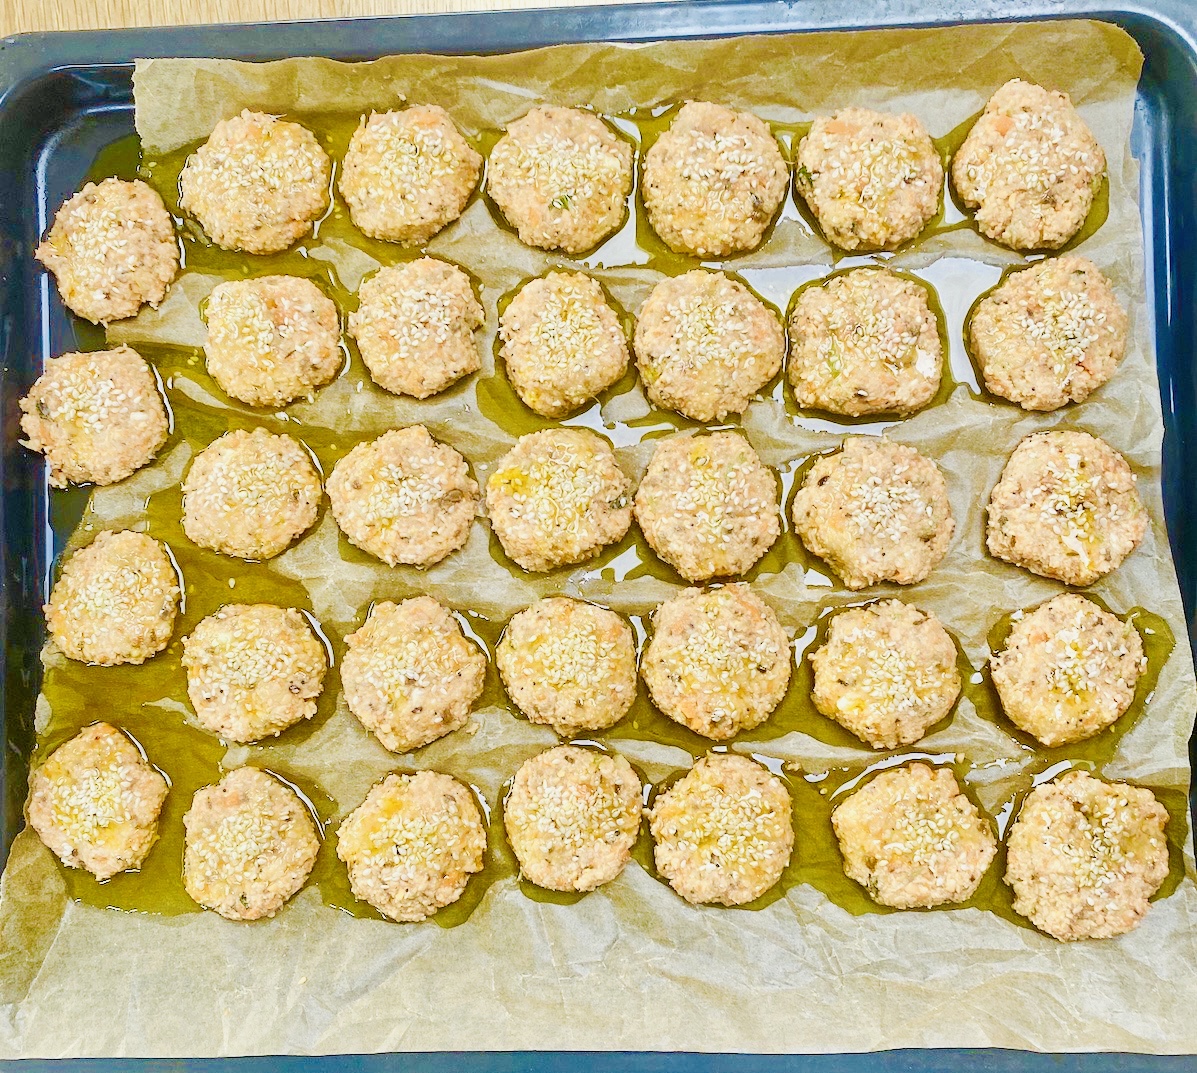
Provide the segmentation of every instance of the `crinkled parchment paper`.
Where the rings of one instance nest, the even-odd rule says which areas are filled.
[[[310,887],[272,922],[242,927],[207,913],[165,918],[100,910],[68,899],[58,864],[27,831],[12,849],[0,900],[0,1053],[7,1055],[198,1055],[419,1049],[610,1048],[811,1052],[944,1045],[1169,1052],[1197,1051],[1197,888],[1191,856],[1180,888],[1156,904],[1139,930],[1116,940],[1065,945],[979,909],[852,916],[806,885],[757,912],[689,907],[633,862],[617,881],[570,906],[529,900],[512,879],[494,884],[468,922],[451,929],[352,918],[327,907]],[[916,112],[939,137],[977,113],[993,89],[1014,75],[1068,90],[1109,154],[1110,218],[1080,249],[1109,274],[1131,314],[1129,354],[1112,383],[1079,407],[1039,417],[977,399],[960,385],[948,401],[894,427],[889,434],[924,451],[945,469],[958,528],[948,559],[907,597],[934,612],[960,637],[974,666],[984,660],[986,631],[1000,614],[1041,601],[1061,588],[982,555],[983,505],[1008,453],[1025,433],[1048,427],[1082,427],[1106,438],[1134,464],[1154,522],[1141,549],[1093,590],[1118,610],[1141,604],[1168,619],[1177,641],[1146,715],[1122,741],[1104,773],[1185,790],[1194,702],[1193,668],[1158,496],[1161,420],[1144,281],[1137,170],[1128,142],[1141,55],[1123,31],[1090,22],[620,46],[576,46],[498,57],[397,57],[357,66],[310,58],[259,65],[206,60],[160,60],[137,66],[137,122],[149,158],[205,137],[216,122],[246,106],[299,116],[390,107],[402,98],[443,103],[470,134],[502,125],[541,100],[621,113],[633,107],[705,96],[790,124],[848,103]],[[465,551],[425,574],[342,559],[330,516],[275,563],[277,570],[306,584],[317,616],[343,631],[371,598],[426,591],[502,618],[544,591],[582,591],[630,612],[647,612],[671,587],[651,577],[613,584],[586,570],[518,580],[493,561],[481,519]],[[423,403],[388,398],[350,374],[290,413],[302,426],[335,428],[354,440],[417,419],[459,446],[483,477],[513,437],[472,410],[474,387]],[[265,749],[266,758],[317,781],[345,813],[383,772],[401,765],[362,731],[342,706],[309,737]],[[413,763],[470,778],[493,804],[505,777],[554,737],[496,707],[476,712],[471,727],[419,752]],[[488,376],[497,297],[555,260],[519,245],[478,200],[430,249],[466,265],[483,284]],[[956,336],[970,296],[952,292],[952,280],[977,279],[973,297],[1015,258],[964,228],[938,233],[895,259],[937,281]],[[963,700],[953,721],[919,748],[963,752],[975,763],[1013,757],[977,794],[994,809],[1029,760],[1016,743]],[[830,268],[832,255],[791,213],[762,249],[733,263],[762,293],[784,307],[779,266],[808,264],[813,277]],[[113,339],[195,346],[202,338],[197,306],[216,278],[190,271],[161,308],[113,329]],[[794,423],[778,402],[757,401],[742,423],[767,462],[781,466],[838,443],[839,435]],[[148,470],[94,498],[94,522],[112,527],[141,524],[145,495],[177,483],[188,456],[183,444]],[[844,591],[809,585],[800,563],[755,581],[795,634]],[[873,756],[797,734],[734,747],[794,760],[810,771]],[[636,309],[659,273],[623,262],[614,246],[597,273],[626,308]],[[350,290],[377,263],[363,246],[317,239],[308,246]],[[689,762],[677,748],[622,739],[615,743],[652,779]],[[610,401],[604,416],[621,422],[648,412],[635,389]],[[630,472],[643,467],[646,450],[624,425],[614,434]],[[203,378],[177,378],[175,389],[220,408]],[[239,748],[225,759],[234,765],[258,754]]]

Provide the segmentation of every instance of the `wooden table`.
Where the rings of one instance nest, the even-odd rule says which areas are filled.
[[[253,22],[296,19],[360,16],[580,4],[594,0],[0,0],[0,37],[35,30],[93,29],[114,27],[235,22]]]

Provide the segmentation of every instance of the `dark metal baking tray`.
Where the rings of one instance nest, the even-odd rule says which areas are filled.
[[[739,34],[1084,17],[1116,22],[1136,38],[1146,57],[1136,103],[1132,147],[1141,165],[1148,299],[1153,322],[1164,419],[1163,492],[1168,532],[1180,580],[1190,639],[1197,640],[1197,512],[1190,509],[1197,466],[1197,87],[1197,4],[1192,0],[1148,0],[1111,7],[1085,0],[960,0],[930,4],[924,0],[700,0],[692,2],[288,23],[24,35],[0,41],[0,648],[4,662],[0,672],[0,863],[21,826],[43,631],[40,609],[56,549],[41,461],[20,447],[16,404],[50,355],[87,346],[30,255],[51,214],[79,185],[99,150],[133,131],[132,60],[183,55],[263,60],[300,54],[356,60],[403,52],[464,53],[509,51],[557,43],[675,39]],[[798,1068],[819,1073],[956,1069],[1098,1071],[1194,1069],[1194,1059],[1106,1054],[1054,1056],[1011,1051],[889,1051],[870,1055],[788,1057],[577,1053],[412,1055],[220,1060],[195,1063],[206,1072],[263,1070],[368,1073],[391,1068],[438,1073],[463,1068],[498,1073],[595,1068],[623,1071],[775,1073]],[[177,1070],[193,1063],[92,1061],[13,1063],[25,1070]]]

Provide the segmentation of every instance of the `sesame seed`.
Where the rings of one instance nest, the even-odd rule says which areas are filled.
[[[338,855],[349,864],[355,889],[377,886],[403,897],[419,898],[425,885],[480,870],[486,837],[478,822],[476,807],[465,811],[457,793],[437,789],[450,777],[429,771],[413,775],[392,775],[371,791],[363,804],[342,823],[338,833]]]
[[[923,156],[909,137],[886,136],[882,124],[874,123],[862,129],[851,131],[847,138],[843,130],[819,123],[800,148],[800,158],[806,161],[818,160],[818,169],[810,168],[814,188],[822,199],[852,201],[874,215],[882,213],[896,191],[904,187],[928,187],[933,175],[923,168]]]
[[[585,203],[622,196],[625,168],[621,155],[610,148],[594,133],[586,133],[581,139],[566,137],[551,131],[542,131],[529,141],[507,135],[496,145],[490,159],[493,183],[496,172],[503,183],[532,187],[540,200],[564,212],[581,210]]]
[[[65,367],[56,367],[60,372],[54,377],[53,390],[46,392],[39,404],[39,416],[93,436],[105,430],[115,417],[140,400],[132,397],[115,383],[110,370],[94,358],[89,358],[82,362],[76,361]]]
[[[559,273],[552,277],[553,286],[540,291],[541,300],[531,321],[521,334],[526,345],[535,349],[537,361],[533,376],[536,381],[552,384],[585,371],[595,349],[611,345],[610,323],[601,314],[601,307],[597,306],[595,287]],[[505,346],[515,342],[515,331],[509,322],[500,324],[500,337]]]
[[[681,135],[682,142],[677,151],[681,159],[679,174],[684,183],[677,193],[680,211],[698,213],[719,220],[735,219],[754,215],[773,184],[774,172],[771,161],[764,157],[758,140],[743,134],[710,133],[691,128]]]
[[[734,700],[755,694],[762,669],[770,667],[789,656],[773,632],[752,629],[749,622],[735,612],[736,596],[730,589],[718,589],[707,593],[698,608],[699,614],[671,657],[671,675],[684,691],[710,695],[727,702],[718,704],[713,709],[712,721],[735,718]]]
[[[832,280],[826,285],[827,294],[834,299],[822,312],[826,327],[820,334],[817,350],[819,357],[838,375],[862,365],[880,365],[898,373],[913,366],[919,367],[923,353],[919,348],[920,336],[927,326],[908,317],[908,306],[912,293],[899,282],[895,288],[883,274],[866,270],[847,273]]]
[[[501,527],[516,522],[551,540],[564,556],[592,548],[596,533],[607,512],[629,512],[627,498],[628,483],[606,443],[591,434],[569,430],[552,430],[525,438],[508,455],[488,480],[488,500],[494,524],[496,502],[502,505]]]
[[[700,444],[691,453],[691,466],[683,472],[685,483],[671,502],[671,513],[688,524],[690,538],[713,547],[721,545],[734,534],[745,518],[757,517],[775,510],[775,503],[759,494],[761,466],[758,459],[748,456],[739,461],[728,462],[716,459]]]
[[[911,529],[911,518],[918,515],[930,516],[932,507],[918,487],[909,481],[896,480],[887,484],[880,476],[871,475],[847,489],[852,505],[848,518],[848,525],[860,536],[885,539],[897,544]],[[894,477],[900,477],[903,466],[894,469]]]
[[[149,834],[166,791],[166,781],[152,769],[135,746],[120,731],[103,723],[85,729],[60,748],[34,773],[30,813],[40,826],[48,820],[52,828],[56,852],[69,863],[100,862],[92,853],[115,857],[120,868],[139,862],[130,858],[137,846]]]
[[[383,201],[392,205],[409,203],[414,214],[429,188],[447,178],[453,177],[463,168],[473,169],[471,156],[461,150],[468,147],[454,129],[444,124],[427,122],[426,109],[410,109],[402,111],[372,114],[364,118],[354,134],[348,151],[354,172],[355,198],[364,201]]]
[[[1021,309],[1014,320],[1025,336],[1045,346],[1051,356],[1053,369],[1063,386],[1068,386],[1092,346],[1099,340],[1105,314],[1097,310],[1086,291],[1063,291],[1045,287],[1040,290],[1038,308],[1035,312]]]
[[[298,185],[315,182],[326,169],[322,165],[326,158],[312,134],[296,124],[284,122],[276,117],[244,114],[237,119],[224,122],[207,142],[188,159],[182,180],[184,208],[189,207],[188,201],[199,200],[198,187],[203,184],[203,199],[210,202],[229,200],[250,205],[259,197],[268,201]],[[257,210],[265,214],[264,206]]]
[[[761,874],[784,863],[783,855],[788,856],[791,818],[755,785],[737,785],[733,791],[726,789],[717,771],[711,771],[709,765],[700,764],[664,795],[664,801],[654,806],[654,837],[658,843],[666,842],[673,851],[693,857],[699,872],[717,872],[732,882],[753,880]],[[657,817],[668,816],[664,823]]]
[[[640,817],[640,794],[629,795],[620,774],[632,772],[625,762],[615,760],[603,754],[565,745],[531,759],[518,771],[504,810],[505,823],[526,851],[574,857],[594,847],[626,841],[638,828]]]
[[[843,709],[856,706],[862,693],[880,711],[873,716],[897,718],[904,714],[920,712],[925,708],[928,698],[943,688],[943,670],[937,663],[912,659],[908,653],[892,645],[888,634],[868,624],[855,626],[837,639],[849,653],[864,654],[857,665],[859,673],[853,680],[853,691],[841,697],[840,704]]]

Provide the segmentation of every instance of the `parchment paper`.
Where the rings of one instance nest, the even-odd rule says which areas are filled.
[[[756,913],[688,906],[633,862],[617,881],[570,906],[529,901],[512,880],[495,884],[468,922],[454,929],[353,919],[326,907],[310,888],[269,924],[240,927],[208,913],[169,918],[103,911],[68,900],[58,864],[28,831],[16,840],[0,890],[0,1055],[207,1055],[437,1049],[601,1048],[820,1052],[918,1046],[977,1046],[1177,1052],[1197,1050],[1197,888],[1191,855],[1181,887],[1155,904],[1140,929],[1118,940],[1064,944],[980,910],[852,916],[806,885]],[[1089,22],[622,46],[577,46],[500,57],[399,57],[357,66],[311,58],[260,65],[204,60],[149,61],[136,68],[137,121],[148,158],[205,137],[217,121],[245,106],[298,115],[393,106],[401,97],[444,104],[468,133],[502,125],[538,101],[591,105],[606,113],[698,96],[752,109],[770,121],[798,122],[847,103],[914,112],[940,137],[978,111],[995,87],[1015,75],[1068,91],[1108,153],[1110,218],[1080,249],[1108,274],[1131,313],[1129,354],[1113,381],[1080,407],[1039,417],[974,398],[967,389],[889,431],[943,466],[958,527],[948,557],[927,581],[902,595],[937,614],[961,639],[974,666],[984,661],[986,632],[999,614],[1049,598],[1061,587],[983,556],[983,505],[1009,451],[1030,430],[1079,426],[1105,438],[1132,461],[1153,523],[1141,548],[1092,590],[1120,610],[1140,603],[1168,619],[1177,641],[1145,716],[1123,740],[1104,773],[1161,787],[1188,788],[1187,746],[1195,707],[1193,667],[1158,495],[1161,419],[1144,285],[1137,168],[1128,145],[1140,53],[1122,30]],[[577,591],[643,614],[672,589],[651,577],[613,584],[587,569],[519,581],[494,563],[481,519],[465,551],[426,573],[343,561],[331,517],[276,562],[279,572],[304,581],[320,620],[343,630],[371,598],[423,591],[503,618],[544,591]],[[484,477],[512,437],[475,413],[473,388],[419,404],[382,395],[350,374],[290,413],[300,422],[368,436],[417,419],[461,447]],[[367,736],[343,707],[300,744],[230,750],[229,767],[261,755],[317,780],[344,814],[385,771],[404,766]],[[450,771],[479,785],[491,803],[519,762],[556,739],[497,707],[476,712],[469,727],[417,753],[414,765]],[[478,201],[430,249],[466,265],[483,284],[488,375],[497,296],[558,260],[520,246]],[[1027,754],[964,699],[950,725],[918,746],[995,762],[981,802],[993,809],[1026,774]],[[112,328],[110,339],[195,346],[203,339],[197,305],[217,279],[189,271],[158,310]],[[772,268],[803,263],[822,275],[832,256],[790,213],[761,250],[733,262],[757,289],[785,307]],[[757,401],[742,422],[766,462],[780,467],[839,442],[839,434],[793,423],[776,401]],[[185,444],[130,480],[93,498],[94,523],[112,527],[142,524],[145,495],[177,483],[189,456]],[[933,237],[894,259],[945,281],[966,272],[968,257],[997,267],[1018,259],[962,228]],[[802,632],[822,604],[849,597],[792,565],[755,582],[793,634]],[[735,748],[785,758],[810,771],[874,756],[792,734]],[[637,308],[660,274],[619,260],[618,243],[589,261],[625,309]],[[311,244],[310,256],[329,261],[350,289],[377,261],[341,241]],[[690,762],[680,750],[649,742],[615,742],[652,779]],[[631,473],[642,469],[648,449],[622,423],[613,434]],[[622,422],[649,412],[638,389],[613,399],[603,416]],[[221,407],[202,377],[176,379],[176,390]],[[957,336],[965,305],[947,312]]]

